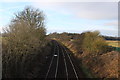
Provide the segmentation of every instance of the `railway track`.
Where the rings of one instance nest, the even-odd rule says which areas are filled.
[[[50,78],[56,78],[57,73],[58,69],[58,64],[59,58],[59,51],[58,44],[54,43],[54,48],[52,57],[48,70],[46,74],[45,79],[46,80]],[[58,55],[58,56],[54,56],[54,55]]]
[[[56,80],[62,78],[63,80],[63,78],[67,80],[73,79],[78,80],[82,80],[80,79],[81,77],[82,76],[78,76],[82,74],[80,73],[79,72],[78,66],[77,68],[74,62],[74,60],[72,60],[72,59],[69,52],[67,51],[65,47],[56,41],[54,41],[54,47],[52,57],[50,63],[48,67],[48,69],[45,75],[45,80],[47,80],[53,78],[51,79]]]

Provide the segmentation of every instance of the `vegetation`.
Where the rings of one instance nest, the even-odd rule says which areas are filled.
[[[3,67],[3,78],[22,78],[26,78],[32,73],[33,75],[33,71],[36,65],[42,65],[44,56],[46,55],[43,48],[47,45],[46,35],[46,31],[44,23],[45,21],[45,17],[42,11],[35,9],[31,7],[26,7],[23,11],[19,12],[15,15],[14,19],[11,20],[11,23],[8,28],[5,29],[4,36],[2,44],[3,48]]]
[[[50,34],[49,37],[57,40],[61,42],[72,51],[73,55],[78,62],[80,68],[81,68],[88,78],[117,78],[118,76],[118,67],[117,69],[118,63],[118,52],[112,47],[110,47],[108,41],[107,43],[105,37],[101,36],[99,32],[100,31],[92,31],[94,32],[89,31],[88,32],[84,32],[80,34],[72,33],[64,33],[64,34],[64,36],[62,36],[62,38],[61,39],[61,36],[63,33],[59,34],[58,33]],[[65,38],[67,39],[62,39],[64,38]],[[109,67],[110,66],[112,67]]]
[[[84,38],[83,40],[82,47],[84,51],[91,53],[102,53],[107,51],[107,46],[109,45],[105,42],[104,38],[103,38],[100,36],[98,31],[93,31],[95,32],[88,32],[84,33],[83,39]]]
[[[64,43],[69,42],[67,41],[72,41],[75,45],[76,43],[77,48],[76,46],[77,50],[79,50],[81,52],[98,53],[103,53],[109,51],[111,48],[108,47],[108,45],[103,37],[101,36],[100,35],[99,31],[95,31],[93,32],[87,31],[89,32],[84,32],[80,34],[76,34],[66,33],[65,32],[60,34],[56,33],[50,34],[49,36],[53,38],[55,38],[59,40]]]
[[[52,44],[49,44],[49,42],[50,38],[55,39],[65,44],[71,51],[75,51],[76,54],[72,54],[75,56],[77,55],[77,58],[81,61],[80,65],[81,64],[82,69],[84,69],[84,73],[85,72],[89,71],[89,69],[91,69],[90,71],[93,71],[98,74],[101,71],[97,68],[104,66],[110,66],[106,63],[108,62],[107,59],[110,62],[114,62],[111,65],[115,65],[115,68],[114,66],[111,68],[115,74],[114,76],[116,77],[117,72],[113,70],[117,69],[116,68],[117,61],[116,57],[118,53],[114,51],[112,52],[110,51],[115,50],[111,47],[108,46],[119,47],[117,44],[117,41],[105,41],[105,39],[115,40],[119,40],[119,38],[114,37],[116,38],[111,37],[103,36],[100,35],[99,31],[95,31],[91,32],[90,31],[81,33],[81,34],[72,33],[68,33],[64,32],[60,34],[55,32],[55,33],[47,35],[46,36],[45,20],[45,16],[43,12],[38,9],[36,9],[31,7],[27,7],[22,11],[17,13],[13,19],[11,21],[10,25],[5,29],[3,34],[1,38],[0,36],[0,41],[2,38],[2,59],[3,67],[2,71],[3,71],[2,77],[5,78],[31,78],[29,77],[36,78],[41,70],[41,66],[45,63],[46,54],[47,56],[50,52],[51,48],[50,48]],[[86,73],[88,76],[92,76],[88,73]],[[90,56],[92,55],[97,55],[95,56]],[[100,62],[102,64],[97,64]],[[107,61],[105,64],[104,61]],[[116,61],[116,65],[115,62],[112,61]],[[85,66],[89,66],[89,68]],[[86,64],[84,65],[82,65],[82,64]]]

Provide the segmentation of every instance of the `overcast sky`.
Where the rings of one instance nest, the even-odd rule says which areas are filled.
[[[0,19],[1,25],[0,23],[0,28],[3,27],[7,26],[12,18],[14,17],[14,13],[18,12],[23,10],[25,6],[32,6],[36,8],[38,8],[44,12],[46,16],[46,25],[47,31],[48,33],[57,32],[65,32],[80,33],[82,32],[92,30],[90,31],[98,30],[100,31],[102,35],[114,36],[118,36],[118,3],[116,2],[0,2]]]

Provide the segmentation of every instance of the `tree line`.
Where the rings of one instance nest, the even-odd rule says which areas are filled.
[[[55,33],[57,32],[50,34],[49,33],[49,37],[54,39],[54,38],[58,40],[59,40],[64,43],[68,43],[70,41],[75,44],[77,45],[75,46],[77,46],[79,51],[82,53],[82,52],[97,53],[101,54],[112,50],[112,48],[108,46],[108,45],[105,40],[106,40],[102,35],[101,36],[99,31],[95,31],[91,32],[92,31],[87,31],[85,32],[80,33],[82,34],[74,33],[69,33],[65,32],[61,33]]]

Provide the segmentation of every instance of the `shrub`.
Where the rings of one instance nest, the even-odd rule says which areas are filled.
[[[5,39],[4,37],[3,46],[3,77],[7,78],[12,77],[18,77],[16,78],[22,77],[26,77],[26,76],[28,69],[33,68],[28,66],[32,61],[34,66],[35,63],[33,61],[35,60],[35,55],[39,53],[41,56],[38,57],[41,59],[43,54],[41,51],[41,49],[46,43],[45,36],[46,38],[46,30],[44,24],[44,17],[43,12],[37,9],[34,9],[30,7],[26,7],[23,11],[16,14],[14,19],[12,19],[11,23],[7,29],[5,29],[6,37]]]
[[[87,52],[92,53],[100,53],[108,51],[107,50],[107,46],[109,45],[105,42],[104,38],[103,38],[98,34],[101,34],[97,31],[93,31],[95,32],[85,32],[83,38],[82,45],[82,49]]]

